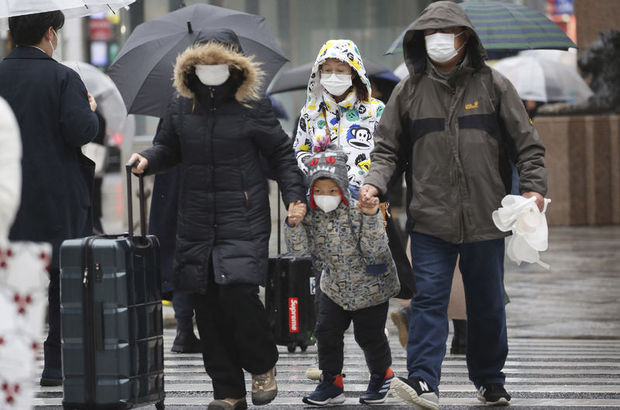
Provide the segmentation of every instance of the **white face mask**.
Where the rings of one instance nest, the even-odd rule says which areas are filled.
[[[435,62],[442,63],[449,61],[457,55],[458,51],[464,47],[464,43],[458,50],[455,49],[454,44],[454,39],[464,33],[464,31],[456,35],[451,33],[437,33],[425,36],[426,47],[429,58]]]
[[[229,66],[226,64],[219,64],[215,65],[195,65],[195,72],[200,81],[205,85],[210,86],[217,86],[222,84],[227,81],[230,75]]]
[[[50,44],[52,51],[52,59],[54,56],[54,54],[57,48],[54,47],[52,42],[51,39],[48,39],[48,41]],[[53,29],[52,30],[55,35],[57,40],[57,45],[59,41],[59,37],[57,32]]]
[[[333,74],[326,76],[321,75],[321,79],[320,82],[327,92],[333,96],[337,97],[343,95],[352,85],[352,76],[349,74],[337,74],[333,73]]]
[[[318,207],[326,213],[330,212],[336,209],[340,203],[342,199],[341,195],[336,196],[324,195],[314,195],[314,201]]]

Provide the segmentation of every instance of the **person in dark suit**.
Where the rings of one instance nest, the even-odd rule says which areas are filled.
[[[60,332],[59,246],[64,239],[87,236],[92,233],[91,195],[95,164],[82,155],[80,147],[93,139],[98,132],[98,120],[95,112],[96,104],[76,72],[54,60],[52,56],[58,45],[58,32],[64,23],[64,14],[58,11],[9,18],[9,26],[12,39],[16,47],[0,64],[0,95],[9,103],[19,123],[23,148],[22,165],[23,184],[20,207],[9,234],[10,240],[22,240],[48,242],[53,245],[53,253],[49,268],[49,333],[44,345],[44,367],[41,380],[41,385],[61,385],[62,379]]]

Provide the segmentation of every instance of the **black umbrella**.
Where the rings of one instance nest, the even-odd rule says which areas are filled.
[[[225,37],[225,34],[219,34],[218,30],[226,29],[233,30],[238,37],[246,55],[254,55],[265,73],[263,91],[280,68],[287,60],[272,34],[267,27],[263,17],[224,8],[202,4],[197,4],[174,11],[159,18],[140,24],[133,32],[109,69],[109,75],[115,81],[127,108],[128,113],[149,115],[163,117],[168,103],[174,91],[172,86],[173,66],[178,55],[195,42]]]
[[[312,68],[314,63],[309,63],[290,69],[282,71],[270,86],[269,91],[270,94],[274,94],[289,91],[304,89],[307,87]],[[369,60],[364,60],[364,68],[365,66],[367,76],[373,76],[381,74],[390,78],[396,83],[400,79],[393,75],[392,71],[386,65]]]

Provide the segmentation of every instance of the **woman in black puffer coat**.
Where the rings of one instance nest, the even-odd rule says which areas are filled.
[[[265,310],[258,296],[258,285],[264,285],[267,273],[268,245],[271,224],[267,182],[260,165],[259,154],[265,158],[274,172],[281,188],[284,202],[288,205],[305,199],[303,176],[297,166],[289,139],[274,116],[269,101],[260,97],[259,91],[262,72],[252,58],[244,55],[235,33],[227,30],[216,33],[216,37],[190,47],[178,57],[174,70],[174,85],[180,96],[173,99],[152,147],[141,153],[132,155],[132,160],[139,160],[135,172],[157,173],[178,164],[180,176],[176,249],[173,278],[175,289],[193,291],[194,307],[203,349],[204,366],[213,383],[215,400],[208,409],[243,409],[247,404],[243,368],[252,374],[252,400],[254,404],[266,404],[276,396],[275,367],[278,354],[268,323]]]

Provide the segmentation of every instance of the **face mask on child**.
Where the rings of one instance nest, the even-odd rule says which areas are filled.
[[[329,75],[322,76],[320,82],[327,92],[333,96],[339,97],[346,92],[352,85],[352,76],[349,74],[337,74],[333,73]]]
[[[326,213],[330,212],[336,209],[340,203],[342,199],[341,195],[336,196],[326,195],[314,195],[314,201],[318,207]]]

